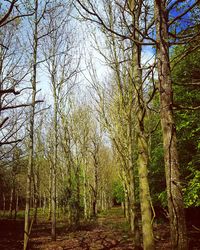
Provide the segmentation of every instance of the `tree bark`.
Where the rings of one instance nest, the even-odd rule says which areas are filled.
[[[19,209],[19,198],[18,191],[16,192],[15,205],[15,211],[14,218],[16,219],[17,218],[17,214]]]
[[[172,249],[184,250],[188,249],[187,240],[187,234],[184,211],[184,206],[183,201],[181,184],[180,180],[179,165],[177,146],[176,127],[174,119],[173,110],[173,100],[172,83],[170,66],[169,53],[169,49],[168,28],[167,24],[168,20],[168,16],[166,4],[166,1],[162,0],[160,1],[156,0],[154,1],[155,7],[155,19],[156,23],[157,45],[158,74],[159,78],[160,104],[161,125],[162,127],[164,152],[165,168],[167,191],[168,203],[168,207],[170,219],[170,228]]]
[[[132,57],[132,74],[131,72],[132,79],[131,79],[135,87],[136,102],[137,108],[136,116],[137,122],[136,126],[138,154],[137,164],[138,168],[139,178],[139,191],[142,222],[143,248],[146,250],[151,250],[155,249],[153,233],[152,219],[151,208],[151,201],[149,185],[148,178],[148,166],[149,162],[148,149],[148,144],[147,139],[145,133],[145,125],[144,121],[146,113],[145,106],[145,101],[143,97],[143,86],[141,64],[141,46],[133,42]],[[142,1],[129,0],[129,2],[132,13],[132,21],[133,25],[136,29],[134,32],[134,38],[139,41],[139,34],[137,30],[140,30],[140,26],[139,24],[141,12],[142,5]]]
[[[31,187],[33,168],[33,164],[34,144],[34,133],[35,113],[36,89],[37,77],[37,63],[38,43],[38,0],[35,0],[34,4],[35,6],[34,23],[34,27],[33,48],[33,63],[32,84],[32,102],[30,115],[29,142],[29,154],[28,167],[27,176],[26,197],[25,217],[24,228],[24,250],[26,250],[28,246],[28,243],[31,229],[30,220],[30,209],[31,191]]]
[[[6,197],[4,191],[2,195],[3,197],[3,217],[5,215],[6,207]]]
[[[34,175],[34,195],[33,193],[34,199],[34,223],[37,223],[38,208],[39,194],[39,179],[38,181],[39,175],[39,166],[37,166],[35,170],[37,172]]]
[[[87,197],[88,189],[86,173],[87,169],[87,161],[85,161],[85,163],[83,171],[83,197],[84,213],[84,219],[87,220],[88,218],[88,201]]]
[[[12,187],[10,192],[10,196],[9,209],[9,217],[12,218],[13,204],[13,198],[14,192],[14,188]]]
[[[56,173],[58,158],[58,152],[57,154],[58,148],[58,101],[57,96],[55,75],[52,75],[52,83],[53,87],[54,105],[54,157],[52,173],[52,228],[51,230],[52,240],[56,241]],[[54,65],[54,59],[53,61],[53,66],[52,64],[53,71],[55,70],[56,65]],[[54,73],[56,72],[52,72],[52,74],[56,74]],[[55,54],[54,55],[55,57]]]

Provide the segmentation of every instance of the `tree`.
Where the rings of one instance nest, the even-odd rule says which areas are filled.
[[[175,125],[173,115],[173,103],[171,81],[171,73],[169,61],[169,46],[179,43],[187,44],[198,37],[199,33],[195,30],[199,23],[196,20],[191,18],[194,12],[193,9],[198,5],[198,0],[191,3],[184,4],[180,1],[169,2],[161,1],[154,1],[155,13],[154,12],[155,18],[151,17],[153,6],[147,2],[137,1],[138,6],[143,4],[144,11],[142,13],[143,26],[138,29],[137,25],[133,26],[128,25],[128,32],[124,33],[115,28],[110,27],[108,22],[95,6],[92,1],[83,2],[81,1],[77,1],[82,8],[84,14],[80,13],[85,18],[96,23],[101,26],[110,33],[114,34],[122,39],[128,39],[136,44],[136,46],[149,45],[156,45],[157,51],[160,92],[161,118],[163,138],[164,147],[165,169],[168,194],[168,204],[170,217],[171,233],[171,239],[173,248],[187,248],[187,242],[185,221],[184,216],[183,201],[181,191],[179,172],[179,164],[177,148]],[[126,5],[121,5],[119,3],[117,8],[122,10],[122,14],[126,12]],[[189,17],[186,21],[187,25],[181,25],[185,16]],[[127,20],[125,14],[122,15],[122,20]],[[156,24],[156,41],[154,34]],[[139,33],[139,38],[133,35]],[[198,46],[198,45],[192,48],[194,51]],[[177,8],[177,12],[173,11]],[[186,34],[187,30],[190,33]],[[187,54],[189,50],[185,53]]]
[[[170,11],[177,7],[181,7],[181,3],[179,6],[179,1],[176,1],[170,5],[163,1],[154,1],[155,9],[155,16],[157,45],[158,73],[159,80],[160,102],[161,126],[162,124],[163,140],[166,178],[168,201],[168,206],[170,218],[170,227],[172,247],[174,249],[187,249],[187,236],[182,192],[179,169],[179,162],[177,146],[176,125],[174,120],[173,107],[172,82],[169,54],[169,50],[171,38],[185,43],[197,36],[192,33],[185,35],[186,29],[182,31],[182,26],[179,33],[173,35],[169,28],[174,29],[173,24],[183,20],[180,19],[185,16],[192,9],[197,5],[197,1],[186,7],[182,5],[183,9],[181,13],[176,15],[173,19],[170,20]],[[190,24],[187,28],[193,30],[194,26]]]
[[[140,201],[142,213],[143,243],[145,248],[150,249],[154,249],[154,243],[151,216],[151,204],[150,193],[147,174],[148,173],[147,168],[149,163],[148,148],[148,143],[145,126],[146,112],[146,107],[150,102],[153,97],[155,90],[153,91],[151,96],[146,101],[143,91],[145,82],[142,78],[141,53],[143,42],[139,43],[144,39],[141,33],[142,27],[140,27],[140,22],[143,17],[142,14],[143,8],[142,1],[130,1],[123,6],[118,3],[117,10],[121,17],[119,19],[115,13],[114,15],[115,8],[111,1],[103,6],[105,10],[105,16],[101,15],[99,11],[93,6],[95,6],[91,0],[86,3],[78,2],[85,12],[89,14],[92,18],[82,15],[86,20],[90,20],[95,22],[102,26],[110,45],[113,61],[108,60],[116,74],[116,81],[120,97],[120,101],[118,104],[122,110],[123,127],[127,129],[124,133],[127,141],[125,157],[125,172],[127,176],[127,180],[129,191],[129,198],[131,202],[130,207],[131,223],[133,231],[135,226],[136,214],[135,194],[136,190],[134,177],[136,170],[135,166],[136,164],[139,172],[140,194]],[[129,50],[129,56],[122,58],[122,62],[118,57],[117,50],[117,39],[122,39],[130,39],[130,42],[124,42],[118,41],[120,45],[122,55],[126,54],[124,50]],[[131,36],[123,35],[127,32],[132,32]],[[120,30],[116,20],[123,26]],[[137,156],[137,163],[134,159],[134,152]],[[104,101],[100,93],[100,103]],[[146,73],[148,77],[152,72],[151,70]],[[137,127],[136,131],[132,130],[134,125]],[[134,111],[136,112],[136,116],[132,116]],[[129,29],[133,26],[133,30]],[[137,151],[133,146],[137,147]],[[135,237],[138,234],[134,233]]]
[[[43,49],[45,55],[48,73],[49,74],[51,89],[52,87],[53,101],[53,109],[54,139],[54,155],[52,167],[52,240],[56,240],[56,185],[56,179],[58,164],[58,148],[59,140],[58,136],[59,128],[59,113],[61,109],[61,105],[63,101],[66,101],[67,96],[71,91],[74,84],[73,80],[77,72],[78,64],[72,54],[72,50],[74,49],[74,45],[70,36],[74,35],[73,34],[70,26],[71,24],[69,16],[71,9],[70,4],[66,5],[59,1],[54,1],[52,11],[49,13],[47,27],[52,30],[45,40],[45,45]],[[66,17],[66,11],[68,11],[68,15]],[[75,65],[73,66],[73,62]],[[66,8],[63,10],[61,9]]]
[[[33,9],[34,13],[33,21],[32,19],[31,21],[33,34],[32,32],[32,38],[31,42],[32,52],[31,69],[32,67],[31,76],[31,87],[32,91],[31,98],[31,103],[29,121],[29,160],[27,172],[27,178],[26,201],[25,215],[24,234],[24,250],[26,250],[28,246],[28,243],[31,231],[33,220],[30,224],[30,210],[31,190],[31,186],[33,175],[32,177],[34,166],[34,148],[35,142],[34,138],[35,124],[35,117],[36,107],[37,99],[36,101],[37,90],[38,64],[38,60],[39,40],[43,39],[43,35],[39,34],[39,26],[44,15],[47,7],[48,1],[46,1],[41,12],[40,6],[38,0],[34,0],[33,5],[34,6],[29,6],[27,7]]]
[[[24,92],[25,88],[23,87],[25,79],[29,71],[28,66],[27,68],[24,55],[24,49],[22,48],[22,44],[19,44],[20,34],[21,29],[22,31],[22,24],[15,22],[6,25],[1,28],[0,37],[0,42],[5,44],[6,48],[1,46],[0,49],[0,116],[1,114],[0,123],[0,129],[1,136],[0,141],[0,145],[4,150],[5,154],[0,157],[5,157],[6,152],[11,150],[16,144],[21,142],[24,136],[22,129],[24,125],[25,119],[24,115],[25,107],[28,107],[30,104],[19,99],[23,96],[25,100]],[[19,137],[19,131],[21,132],[22,136]]]
[[[24,17],[33,15],[33,13],[23,13],[22,8],[24,11],[24,4],[21,1],[15,0],[11,1],[4,1],[1,3],[0,24],[1,29],[0,36],[0,113],[1,117],[0,122],[0,128],[3,132],[3,136],[0,140],[0,146],[7,145],[8,151],[15,147],[16,144],[22,141],[23,137],[21,138],[16,138],[16,134],[24,124],[22,123],[15,129],[16,125],[16,121],[11,118],[15,109],[22,110],[17,119],[20,120],[20,116],[22,116],[23,112],[22,108],[30,106],[30,103],[24,103],[20,102],[18,97],[22,94],[23,90],[22,85],[24,79],[29,72],[28,67],[27,69],[24,56],[24,52],[22,48],[22,41],[20,44],[19,42],[21,38],[19,34],[22,27],[21,22],[22,22],[21,18]],[[15,135],[15,139],[13,138]]]
[[[179,154],[181,155],[180,162],[181,167],[180,171],[183,180],[187,179],[187,182],[183,182],[184,191],[183,195],[184,201],[184,205],[187,207],[194,206],[198,206],[199,203],[196,195],[199,189],[198,187],[199,165],[198,154],[199,156],[199,144],[198,140],[199,136],[199,129],[198,125],[199,117],[199,102],[200,98],[199,91],[199,65],[198,63],[200,54],[199,49],[184,56],[184,57],[181,61],[179,60],[180,54],[185,55],[185,46],[181,45],[176,46],[172,53],[171,57],[172,77],[174,93],[174,104],[176,108],[175,117],[176,122],[177,126],[177,133]],[[194,41],[194,46],[196,43]]]

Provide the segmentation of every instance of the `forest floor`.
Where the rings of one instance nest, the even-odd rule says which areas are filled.
[[[118,207],[114,207],[109,211],[100,215],[99,216],[97,221],[91,221],[83,225],[81,225],[77,228],[67,228],[65,223],[60,221],[57,226],[57,242],[52,242],[50,237],[51,227],[50,223],[41,221],[33,227],[31,235],[30,248],[34,250],[38,249],[51,250],[71,250],[69,249],[78,250],[104,250],[110,249],[117,250],[133,250],[134,248],[132,242],[132,236],[128,229],[128,225],[123,216],[122,210]],[[23,243],[23,220],[16,220],[0,219],[0,250],[18,250],[22,249]],[[169,227],[167,223],[159,223],[154,226],[154,232],[156,239],[156,249],[170,250],[169,237]],[[194,250],[200,249],[200,231],[191,227],[189,231],[189,237],[190,245],[189,249]]]

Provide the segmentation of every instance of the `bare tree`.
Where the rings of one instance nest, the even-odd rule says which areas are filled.
[[[26,65],[26,61],[24,55],[23,42],[19,42],[21,38],[20,33],[22,29],[22,25],[16,22],[12,22],[1,28],[0,38],[0,42],[5,44],[6,48],[1,46],[0,49],[0,145],[2,149],[2,153],[0,158],[6,157],[7,153],[11,152],[17,143],[21,142],[25,135],[23,128],[26,119],[25,114],[25,107],[29,107],[31,105],[27,101],[23,101],[27,99],[25,95],[26,91],[25,79],[30,69]]]
[[[49,11],[47,27],[51,27],[52,31],[45,39],[45,45],[43,49],[46,58],[46,62],[48,73],[50,80],[50,84],[52,89],[53,99],[53,109],[54,117],[53,121],[54,127],[54,158],[52,168],[52,224],[52,240],[56,240],[56,177],[58,165],[58,148],[59,140],[58,136],[59,126],[59,113],[61,109],[61,105],[71,91],[74,85],[74,79],[76,76],[79,64],[73,54],[74,49],[74,43],[73,41],[74,35],[72,31],[72,24],[69,15],[71,8],[70,4],[65,4],[60,1],[54,1],[53,3],[55,7],[50,13]],[[66,11],[68,13],[66,16]]]
[[[36,100],[37,90],[38,65],[39,42],[44,36],[44,34],[41,34],[40,25],[46,11],[49,0],[45,1],[43,6],[41,7],[38,0],[34,0],[33,6],[28,5],[28,8],[31,8],[34,12],[33,20],[30,19],[31,28],[33,33],[30,41],[32,50],[31,69],[31,87],[32,91],[31,98],[31,103],[29,121],[29,155],[27,175],[26,201],[25,215],[24,234],[24,250],[27,250],[30,235],[33,221],[30,224],[30,210],[31,190],[31,186],[33,175],[32,177],[34,165],[34,146],[35,142],[34,138],[35,124],[35,119],[36,105],[38,101]]]

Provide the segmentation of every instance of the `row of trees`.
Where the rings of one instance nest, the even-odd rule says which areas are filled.
[[[0,78],[1,145],[0,172],[2,192],[2,210],[10,209],[10,217],[14,209],[15,218],[19,208],[25,208],[24,249],[27,248],[33,222],[37,220],[38,207],[43,207],[43,211],[47,210],[52,222],[52,239],[56,240],[56,219],[60,210],[67,215],[69,224],[79,225],[81,217],[87,220],[92,216],[96,217],[98,210],[103,210],[109,207],[115,198],[124,205],[124,210],[132,232],[135,248],[141,248],[141,230],[144,249],[156,249],[153,234],[154,205],[161,204],[168,207],[169,214],[172,249],[188,249],[186,225],[184,211],[184,200],[186,205],[198,205],[199,178],[198,161],[199,148],[198,141],[199,129],[197,125],[199,112],[193,110],[198,109],[199,96],[196,90],[198,84],[198,59],[199,51],[198,38],[199,12],[198,1],[153,1],[130,0],[126,1],[103,1],[98,4],[90,0],[65,3],[57,0],[49,1],[16,1],[4,2],[1,21],[0,46],[1,53]],[[78,50],[82,50],[76,32],[77,22],[71,16],[76,14],[81,18],[98,25],[99,29],[93,37],[96,48],[103,58],[109,69],[107,78],[99,80],[92,59],[88,65],[90,76],[90,89],[93,99],[87,94],[88,101],[80,101],[76,94],[83,89],[78,86],[82,73],[82,58]],[[43,97],[37,98],[41,78],[44,85],[47,80],[51,94],[51,108],[47,107]],[[183,183],[180,177],[180,170],[183,177],[190,176],[188,183]],[[153,57],[145,62],[144,55],[148,51]],[[178,149],[185,156],[178,158]],[[103,48],[99,41],[98,36],[102,37]],[[31,208],[34,208],[34,216],[30,216]],[[172,84],[174,84],[175,99],[173,95]],[[182,102],[188,104],[184,108]],[[166,184],[163,177],[165,171]],[[181,194],[185,189],[185,197]],[[93,103],[92,109],[88,103]],[[142,228],[140,230],[140,215]]]
[[[182,191],[182,185],[180,177],[180,163],[178,155],[177,142],[176,125],[173,108],[178,108],[173,99],[172,80],[172,70],[170,64],[170,47],[176,45],[183,44],[181,53],[183,58],[192,51],[199,48],[196,43],[199,36],[198,29],[199,19],[194,19],[198,14],[198,0],[191,3],[187,0],[183,5],[182,1],[137,1],[131,0],[124,3],[120,1],[113,1],[103,2],[99,5],[90,0],[82,2],[78,0],[77,8],[83,18],[97,24],[103,31],[106,37],[111,56],[103,55],[114,72],[115,89],[117,88],[115,99],[112,96],[111,102],[118,106],[119,121],[113,120],[118,125],[113,127],[121,130],[120,136],[118,131],[114,134],[113,139],[116,148],[121,156],[125,157],[124,176],[129,182],[126,188],[128,193],[132,228],[135,238],[135,245],[138,245],[137,234],[136,198],[135,189],[137,170],[139,182],[139,193],[142,222],[143,245],[144,249],[154,249],[154,241],[152,223],[150,190],[148,178],[149,154],[151,135],[154,130],[153,126],[158,126],[150,122],[155,115],[152,111],[156,106],[151,100],[155,100],[155,92],[159,93],[159,109],[163,141],[165,171],[167,195],[170,224],[171,240],[173,249],[188,249],[187,240],[187,236]],[[142,63],[142,52],[146,46],[151,52],[156,48],[155,62],[146,64]],[[108,129],[113,133],[112,121],[105,111],[105,100],[101,107],[101,113]],[[121,143],[122,138],[126,140],[125,151],[127,153],[122,155]],[[99,94],[99,104],[103,98],[100,92]],[[156,71],[159,77],[154,77]]]
[[[5,3],[4,24],[1,33],[2,42],[1,47],[2,54],[1,63],[1,164],[2,211],[4,215],[6,210],[9,210],[9,217],[16,217],[19,209],[25,209],[24,242],[24,249],[27,249],[33,223],[37,223],[38,207],[42,207],[45,213],[48,207],[49,218],[52,223],[52,239],[56,240],[56,218],[61,208],[67,216],[69,224],[78,225],[82,214],[85,219],[96,217],[98,209],[105,209],[112,204],[111,188],[112,180],[106,182],[106,177],[112,174],[112,152],[109,146],[104,141],[101,129],[87,103],[79,104],[74,95],[75,90],[79,90],[77,86],[78,76],[80,69],[80,56],[75,24],[70,15],[72,8],[71,2],[66,4],[61,1],[36,1],[30,2],[13,1],[10,6]],[[41,70],[45,76],[45,80],[50,84],[51,106],[49,109],[42,96],[38,97],[41,75]],[[22,9],[28,14],[24,14],[25,19],[20,18]]]

